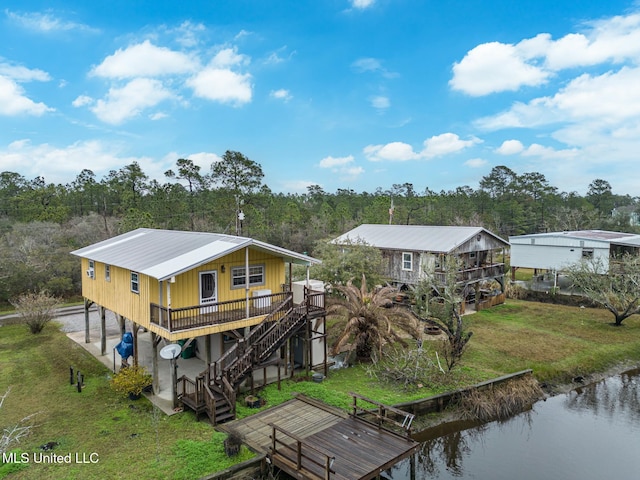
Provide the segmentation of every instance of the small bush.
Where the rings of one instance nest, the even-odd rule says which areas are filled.
[[[31,333],[36,334],[40,333],[49,322],[53,319],[56,308],[61,304],[60,299],[49,294],[45,289],[39,292],[32,292],[21,295],[15,300],[11,301],[22,321],[28,326]]]
[[[114,390],[119,393],[126,396],[130,395],[140,395],[144,389],[152,384],[152,377],[145,368],[137,365],[127,367],[123,368],[115,375],[111,381],[111,385]]]

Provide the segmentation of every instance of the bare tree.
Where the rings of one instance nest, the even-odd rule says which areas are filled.
[[[43,290],[38,292],[31,292],[20,295],[17,299],[11,302],[24,323],[28,326],[31,333],[36,334],[40,333],[51,320],[54,316],[55,310],[60,304],[60,300],[57,297],[51,296],[47,291]]]
[[[458,364],[464,353],[472,334],[467,328],[460,312],[460,308],[463,301],[462,286],[457,277],[460,265],[460,260],[452,256],[448,256],[445,263],[445,273],[436,275],[434,271],[427,271],[425,276],[416,287],[414,291],[417,300],[414,308],[417,314],[422,316],[427,315],[432,322],[437,324],[446,335],[447,339],[442,342],[442,354],[450,372]]]
[[[632,315],[640,313],[640,255],[625,254],[617,259],[611,258],[608,265],[599,257],[585,259],[568,267],[566,271],[574,286],[590,299],[614,314],[614,326],[620,326],[624,320]]]

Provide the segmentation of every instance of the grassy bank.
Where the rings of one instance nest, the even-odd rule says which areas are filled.
[[[33,337],[24,326],[12,325],[0,328],[0,395],[11,385],[11,392],[0,412],[0,429],[36,411],[33,433],[18,446],[25,453],[39,452],[39,446],[56,441],[55,453],[98,454],[99,462],[95,464],[31,464],[9,476],[16,479],[115,478],[196,478],[224,468],[230,464],[222,449],[223,434],[219,434],[206,422],[196,422],[192,413],[186,412],[169,417],[156,410],[146,399],[132,401],[118,397],[109,386],[109,371],[51,324],[41,334]],[[260,393],[267,401],[266,408],[291,398],[292,393],[300,392],[346,409],[352,404],[348,392],[353,391],[387,404],[392,404],[425,397],[531,367],[538,380],[550,383],[564,383],[576,376],[605,371],[622,362],[640,365],[640,317],[628,318],[620,328],[611,327],[612,316],[605,311],[510,300],[506,305],[464,317],[474,335],[462,363],[446,381],[437,385],[426,385],[408,393],[394,387],[377,383],[367,375],[365,365],[332,372],[322,383],[290,380],[283,383],[280,392],[274,384]],[[69,383],[69,365],[84,373],[86,386],[81,394]],[[238,412],[240,417],[257,412],[239,405]]]

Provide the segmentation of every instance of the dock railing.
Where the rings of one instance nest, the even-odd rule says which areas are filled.
[[[300,438],[294,434],[283,429],[272,423],[267,424],[272,428],[271,441],[271,450],[272,460],[274,455],[278,455],[290,462],[296,471],[314,471],[313,467],[307,464],[310,463],[318,467],[323,471],[323,476],[324,480],[329,480],[335,472],[332,467],[336,456],[332,456],[306,443]],[[278,433],[294,440],[293,447],[290,441],[289,443],[278,438]]]
[[[365,420],[367,419],[362,416],[373,416],[375,420],[373,423],[379,427],[389,430],[385,425],[387,423],[404,430],[406,436],[411,435],[411,425],[415,417],[414,415],[394,407],[385,405],[358,394],[351,392],[349,393],[353,398],[352,416]],[[374,408],[364,408],[358,405],[358,399],[374,406]],[[392,415],[401,420],[400,422],[391,416]]]

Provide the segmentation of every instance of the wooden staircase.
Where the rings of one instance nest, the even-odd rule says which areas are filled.
[[[209,364],[206,370],[193,381],[183,376],[178,381],[178,392],[183,404],[195,411],[197,417],[201,413],[205,413],[213,424],[221,423],[235,418],[236,391],[239,385],[258,367],[265,362],[296,333],[306,324],[310,311],[318,310],[307,300],[299,306],[293,306],[293,297],[290,293],[262,322],[252,329],[247,337],[239,340],[215,362]]]

